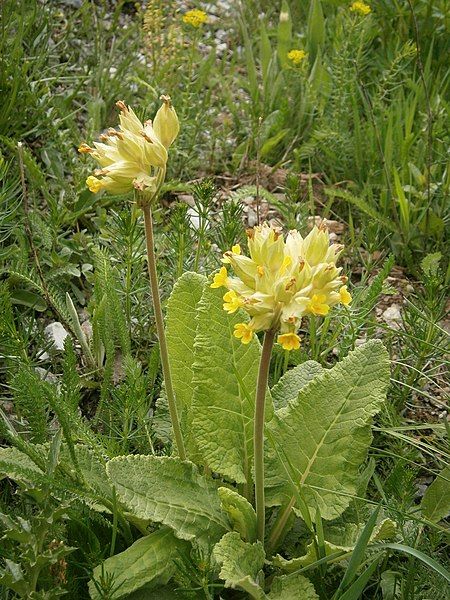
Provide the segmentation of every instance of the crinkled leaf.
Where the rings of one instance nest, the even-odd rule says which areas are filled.
[[[167,527],[163,527],[157,531],[139,539],[124,551],[109,558],[95,568],[93,574],[93,579],[99,581],[102,575],[111,577],[113,581],[113,592],[111,599],[121,598],[144,586],[149,589],[153,587],[166,584],[177,569],[173,560],[178,558],[189,551],[189,544],[176,538],[172,530]],[[95,600],[101,598],[92,580],[89,587],[91,598]]]
[[[102,462],[94,451],[87,446],[79,444],[75,446],[75,454],[79,473],[83,478],[87,489],[107,501],[113,500],[113,491],[106,472],[106,462]],[[68,447],[64,444],[61,448],[61,458],[70,464],[70,456]]]
[[[235,531],[239,532],[243,540],[250,542],[255,542],[257,537],[256,513],[253,507],[248,500],[235,491],[229,488],[221,487],[218,491],[221,502],[222,508],[228,515]]]
[[[334,541],[324,540],[325,557],[337,553],[342,553],[344,559],[348,553],[352,552],[359,536],[363,528],[353,525],[349,525],[345,529],[341,529],[341,535],[339,540],[339,532],[334,533]],[[288,560],[279,555],[274,558],[273,564],[290,573],[316,562],[318,557],[314,540],[306,546],[306,555]],[[370,542],[380,541],[392,538],[395,534],[397,527],[395,522],[390,519],[385,519],[379,523],[370,536]]]
[[[9,478],[17,482],[39,486],[46,480],[46,476],[40,468],[24,453],[13,447],[0,448],[0,473]]]
[[[437,522],[447,517],[450,512],[450,465],[448,465],[440,473],[427,489],[423,497],[421,505],[423,515],[432,522]]]
[[[202,275],[190,271],[181,276],[175,284],[167,305],[166,328],[167,342],[173,383],[181,425],[188,457],[195,462],[199,462],[198,457],[198,452],[192,433],[192,414],[191,407],[194,390],[193,382],[194,344],[196,333],[196,321],[197,307],[202,295],[207,279]],[[169,418],[169,431],[171,436],[171,427]]]
[[[193,378],[194,344],[196,333],[196,319],[197,306],[201,298],[204,286],[207,280],[204,276],[191,272],[187,272],[180,277],[175,284],[167,304],[166,329],[167,343],[169,352],[173,385],[176,397],[178,410],[183,414],[191,405],[194,388],[192,382]]]
[[[319,600],[313,585],[307,578],[300,574],[293,574],[276,577],[273,581],[270,592],[267,596],[267,600]]]
[[[291,401],[295,400],[298,396],[299,391],[317,375],[321,374],[324,370],[322,366],[315,361],[309,360],[287,371],[272,388],[271,392],[275,409],[283,408]]]
[[[370,418],[379,411],[384,400],[389,379],[389,363],[387,353],[380,341],[372,341],[352,352],[337,365],[317,376],[299,392],[298,398],[276,412],[271,422],[267,424],[266,498],[268,505],[280,505],[300,493],[313,515],[318,508],[322,517],[329,520],[338,517],[348,505],[357,488],[359,469],[365,458],[371,441]]]
[[[116,489],[119,500],[139,519],[147,519],[167,525],[173,529],[176,536],[182,539],[195,541],[201,545],[214,544],[229,528],[228,516],[222,511],[216,485],[212,482],[206,479],[200,474],[194,464],[177,458],[135,455],[112,459],[107,466],[107,471],[112,482]]]
[[[209,467],[239,483],[245,483],[250,477],[253,453],[253,424],[254,402],[260,353],[260,345],[256,337],[246,346],[233,336],[234,325],[246,319],[245,314],[240,312],[230,315],[226,314],[223,309],[223,290],[210,288],[206,286],[198,306],[197,319],[197,336],[195,342],[195,356],[193,385],[195,389],[192,403],[193,421],[192,429],[197,445]],[[267,419],[271,418],[271,403],[267,402]]]
[[[240,588],[246,591],[251,597],[259,600],[264,598],[264,593],[258,582],[258,575],[264,564],[265,554],[262,544],[259,542],[252,544],[243,541],[238,532],[231,532],[224,535],[222,539],[215,546],[213,550],[213,555],[218,564],[221,566],[220,576],[225,582],[225,587],[232,588]]]

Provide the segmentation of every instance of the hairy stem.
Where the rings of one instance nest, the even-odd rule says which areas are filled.
[[[154,246],[154,240],[151,207],[150,202],[144,202],[142,206],[144,217],[146,244],[148,263],[148,270],[154,309],[156,326],[160,349],[160,353],[165,386],[172,426],[179,456],[182,460],[186,459],[185,449],[179,421],[172,382],[168,352],[164,326],[164,320],[161,305]]]
[[[265,508],[264,485],[264,432],[265,410],[265,401],[271,356],[275,334],[275,330],[270,330],[265,333],[259,368],[257,384],[255,405],[254,428],[254,460],[255,482],[255,498],[257,521],[257,532],[258,540],[264,544],[265,530]]]

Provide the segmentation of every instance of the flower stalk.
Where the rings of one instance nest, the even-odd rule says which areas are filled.
[[[179,456],[182,460],[186,460],[186,455],[183,438],[180,426],[174,391],[172,381],[167,343],[165,332],[164,321],[161,304],[157,272],[155,251],[151,205],[151,201],[144,201],[139,204],[143,211],[145,232],[148,270],[155,317],[156,328],[159,341],[161,361],[165,387],[171,421],[175,440]]]
[[[275,329],[270,329],[265,332],[263,345],[259,368],[256,392],[255,405],[254,428],[254,464],[255,486],[255,499],[257,522],[257,536],[259,541],[264,544],[265,532],[265,504],[264,481],[264,433],[265,411],[265,403],[269,371],[271,356],[276,333]]]
[[[185,461],[186,455],[177,410],[171,375],[167,344],[158,282],[154,242],[151,204],[157,200],[161,188],[165,179],[169,149],[177,137],[179,130],[179,121],[169,96],[161,96],[162,105],[157,112],[153,121],[149,120],[142,123],[133,110],[122,101],[115,103],[120,110],[119,119],[120,125],[118,130],[110,128],[107,134],[100,135],[100,142],[94,142],[94,148],[83,142],[79,148],[79,153],[91,155],[100,166],[86,181],[91,192],[97,193],[102,190],[117,194],[135,191],[136,204],[143,210],[149,276],[164,379],[171,420],[176,444],[180,458]]]

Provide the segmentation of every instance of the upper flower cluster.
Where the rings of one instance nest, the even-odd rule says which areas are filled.
[[[197,28],[201,27],[207,20],[207,15],[204,11],[197,9],[193,9],[188,11],[184,14],[182,18],[183,22]]]
[[[288,60],[290,60],[294,65],[298,65],[302,63],[308,54],[303,50],[295,49],[288,51],[287,56]]]
[[[331,307],[339,303],[347,305],[352,301],[346,285],[347,277],[340,275],[341,269],[335,264],[344,246],[334,244],[330,245],[329,234],[325,227],[315,227],[304,239],[297,230],[290,231],[285,241],[279,230],[264,224],[247,231],[250,257],[242,255],[240,245],[233,246],[232,250],[225,253],[222,262],[231,266],[236,277],[229,276],[227,267],[223,266],[215,276],[211,288],[227,287],[228,291],[223,296],[225,312],[233,313],[242,307],[250,316],[250,322],[236,324],[234,335],[244,343],[249,343],[256,331],[279,330],[278,342],[287,350],[297,349],[300,344],[300,339],[296,332],[303,316],[310,314],[326,316]]]
[[[126,106],[121,100],[115,104],[121,111],[119,116],[120,126],[119,130],[111,128],[104,134],[100,135],[100,142],[94,142],[95,149],[84,143],[78,149],[80,153],[89,153],[99,164],[101,168],[96,170],[93,176],[89,176],[86,181],[90,191],[96,193],[103,189],[116,194],[128,192],[134,188],[155,192],[157,185],[157,178],[153,171],[156,168],[165,169],[168,157],[168,149],[175,139],[179,130],[178,118],[168,96],[162,96],[163,103],[157,113],[153,122],[149,120],[142,123],[131,108]]]
[[[351,4],[350,10],[363,16],[369,15],[368,14],[372,11],[371,6],[367,4],[363,1],[356,1]]]

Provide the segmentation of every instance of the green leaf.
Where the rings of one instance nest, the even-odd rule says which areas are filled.
[[[380,508],[378,506],[373,512],[359,536],[351,556],[344,576],[339,585],[338,592],[345,589],[352,584],[356,577],[357,572],[364,558],[367,547],[373,533]]]
[[[319,597],[316,593],[313,585],[307,578],[300,574],[294,574],[290,575],[285,575],[280,577],[276,577],[273,581],[270,592],[267,596],[267,600],[319,600]]]
[[[320,0],[311,0],[308,18],[307,29],[307,36],[309,52],[310,52],[312,60],[315,60],[316,54],[323,44],[325,40],[325,22],[321,2]]]
[[[196,600],[196,592],[182,590],[175,584],[172,583],[166,586],[160,587],[153,590],[146,589],[145,587],[129,595],[126,600]]]
[[[167,525],[173,529],[178,538],[195,541],[202,545],[214,544],[229,527],[227,516],[221,509],[219,498],[215,484],[201,476],[195,465],[187,461],[182,461],[178,458],[136,455],[116,458],[107,463],[107,471],[121,502],[139,519],[146,519]]]
[[[24,453],[13,447],[0,448],[0,473],[17,482],[39,486],[46,480],[45,476],[42,470]]]
[[[221,487],[218,491],[223,510],[227,513],[233,526],[234,531],[239,532],[241,536],[245,541],[252,542],[256,541],[257,535],[256,514],[254,509],[247,499],[234,490],[229,488]]]
[[[272,57],[272,48],[264,21],[262,21],[260,28],[260,59],[262,74],[263,82],[265,82],[268,74],[270,64]]]
[[[292,22],[290,10],[287,0],[282,0],[278,26],[277,31],[277,53],[281,66],[284,67],[288,65],[287,53],[291,50],[292,40]]]
[[[21,305],[32,308],[39,312],[44,312],[47,308],[47,304],[39,294],[23,289],[16,289],[11,292],[10,297],[13,304]]]
[[[435,560],[422,552],[412,547],[401,544],[387,543],[373,546],[374,548],[379,549],[385,548],[390,550],[399,551],[412,556],[418,559],[433,570],[443,577],[447,581],[450,583],[450,573],[448,570]]]
[[[123,552],[109,558],[94,569],[93,579],[99,581],[103,573],[105,577],[110,576],[113,580],[113,590],[115,590],[111,596],[111,600],[125,596],[144,586],[149,589],[161,585],[165,585],[177,569],[173,560],[188,552],[190,546],[187,542],[177,539],[170,528],[163,527],[157,531],[138,540]],[[90,595],[93,600],[102,598],[92,580],[89,584]]]
[[[198,307],[197,322],[197,336],[195,342],[195,356],[193,385],[195,389],[192,404],[193,420],[192,431],[197,445],[209,467],[213,470],[239,483],[244,483],[251,479],[251,471],[253,452],[253,422],[257,375],[261,349],[256,337],[246,346],[233,336],[234,325],[248,318],[242,311],[229,316],[224,311],[222,305],[223,290],[206,287]],[[267,420],[271,417],[271,405],[267,402]]]
[[[376,222],[382,224],[385,228],[393,233],[398,233],[398,229],[395,222],[387,218],[379,211],[378,211],[364,199],[352,194],[346,190],[334,188],[325,190],[325,194],[333,198],[336,197],[356,206],[359,210],[367,215]]]
[[[78,444],[74,447],[78,470],[78,474],[83,478],[87,491],[95,497],[98,497],[99,501],[104,500],[108,506],[113,500],[113,490],[106,471],[106,464],[102,462],[93,450],[85,445]],[[70,464],[70,454],[67,445],[63,445],[61,451],[61,457]],[[100,505],[96,502],[90,499],[86,502],[93,508],[97,510],[104,510],[104,505]]]
[[[192,383],[193,378],[194,344],[196,333],[196,327],[195,318],[198,304],[201,298],[204,286],[207,280],[204,276],[191,272],[187,272],[180,277],[175,284],[167,304],[166,329],[166,334],[170,360],[172,379],[177,402],[177,406],[180,413],[190,407],[194,389]]]
[[[339,600],[358,600],[363,592],[367,584],[374,572],[381,558],[377,557],[363,572],[354,582],[348,590],[343,594],[338,596]]]
[[[260,150],[260,154],[262,158],[267,157],[270,153],[284,138],[290,131],[290,129],[282,129],[265,141]]]
[[[345,528],[339,528],[341,535],[340,543],[324,540],[325,556],[337,555],[341,553],[343,559],[348,557],[347,555],[353,551],[358,537],[361,532],[361,528],[354,526],[350,528],[352,540],[347,540],[349,527]],[[288,560],[280,555],[274,557],[273,562],[274,566],[280,567],[286,572],[291,573],[314,563],[319,559],[314,541],[311,541],[306,547],[306,555]],[[384,519],[374,529],[370,538],[370,542],[385,540],[394,536],[397,528],[396,523],[389,519]]]
[[[271,390],[274,406],[277,409],[287,406],[288,403],[297,399],[299,391],[317,375],[321,374],[324,370],[322,366],[315,361],[309,360],[287,371],[279,380]]]
[[[423,497],[421,505],[422,512],[425,517],[431,521],[436,523],[441,520],[447,517],[450,512],[450,465],[447,465],[441,472],[427,489]]]
[[[213,555],[215,559],[221,567],[220,577],[225,580],[225,587],[234,588],[238,587],[244,590],[253,598],[259,600],[264,598],[264,593],[258,582],[258,576],[264,564],[265,554],[262,544],[259,542],[252,544],[243,541],[237,532],[231,532],[224,535],[222,539],[215,546],[213,550]]]
[[[366,456],[371,441],[370,418],[379,411],[384,400],[389,380],[389,357],[381,342],[372,341],[352,352],[337,365],[317,376],[299,392],[298,398],[287,406],[278,410],[266,429],[268,439],[266,465],[266,500],[269,506],[281,505],[300,495],[313,514],[318,508],[322,517],[327,520],[335,518],[342,514],[356,492],[360,467]]]
[[[190,410],[194,391],[193,381],[194,375],[193,367],[194,359],[194,343],[196,335],[196,312],[207,278],[196,273],[187,272],[176,282],[167,304],[166,333],[173,383],[181,425],[189,457],[195,460],[198,455],[191,433],[192,429],[192,414]]]

